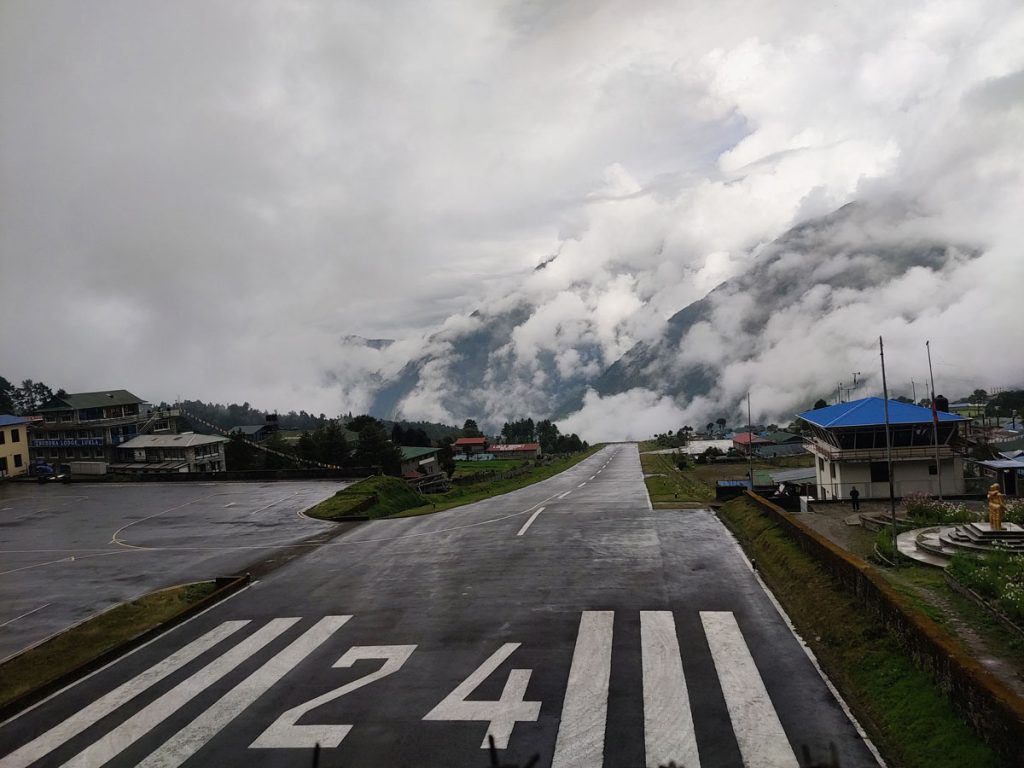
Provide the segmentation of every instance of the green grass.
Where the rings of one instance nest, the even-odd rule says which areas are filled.
[[[211,594],[216,588],[214,581],[197,583],[155,592],[107,611],[9,660],[0,666],[0,706],[4,706],[18,697],[49,683],[173,617]]]
[[[403,510],[395,516],[406,517],[432,513],[472,503],[522,488],[553,476],[571,467],[597,452],[604,445],[596,445],[585,451],[560,458],[547,465],[535,466],[529,471],[519,476],[503,480],[492,480],[465,486],[455,486],[448,492],[437,494],[430,494],[422,497],[427,501],[420,506]]]
[[[744,498],[725,503],[720,511],[752,558],[757,560],[759,571],[872,737],[892,764],[925,768],[985,768],[1002,765],[998,757],[959,716],[931,678],[916,668],[892,635],[851,594],[835,583],[828,573],[777,526]]]
[[[388,517],[406,517],[432,513],[476,502],[530,485],[564,471],[599,450],[601,446],[594,446],[586,451],[557,459],[549,464],[533,467],[530,471],[516,477],[502,480],[485,480],[470,485],[456,486],[444,493],[421,494],[412,489],[403,479],[385,476],[370,477],[345,489],[307,511],[307,515],[321,519],[331,520],[352,515],[364,515],[373,519]],[[492,462],[479,462],[480,465],[509,464],[520,467],[524,462],[515,460],[496,460]],[[363,508],[368,498],[376,498],[376,502],[367,508]]]
[[[640,458],[643,471],[646,476],[645,482],[652,504],[657,507],[677,506],[681,503],[705,503],[714,499],[714,492],[712,488],[694,477],[691,471],[680,471],[675,464],[675,457],[670,454],[642,454]]]
[[[454,476],[457,477],[489,472],[502,472],[524,466],[527,462],[521,459],[497,459],[488,461],[455,461],[456,470]]]
[[[387,476],[374,476],[361,481],[338,492],[333,496],[318,504],[306,512],[308,516],[327,520],[331,520],[352,515],[364,515],[371,518],[379,518],[391,516],[424,504],[425,498],[413,489],[403,479]],[[364,508],[370,498],[376,500],[370,507]]]

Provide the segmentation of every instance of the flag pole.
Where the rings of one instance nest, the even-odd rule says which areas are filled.
[[[929,368],[933,421],[933,428],[935,455],[936,473],[938,488],[938,498],[942,500],[941,468],[940,459],[939,437],[938,434],[939,420],[930,352],[930,341],[926,341],[926,346]]]
[[[748,390],[747,399],[748,421],[748,474],[751,492],[754,492],[753,471],[753,445],[752,440],[753,436],[751,418],[750,394]]]
[[[890,508],[892,531],[891,535],[894,554],[897,548],[896,515],[891,437],[889,414],[889,403],[884,360],[884,351],[883,340],[880,335],[879,341],[883,389],[883,395],[885,430],[888,474]]]

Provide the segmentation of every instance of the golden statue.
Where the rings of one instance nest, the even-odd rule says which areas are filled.
[[[1002,523],[1005,511],[1005,498],[1000,489],[999,484],[993,482],[987,494],[989,513],[990,530],[994,531],[998,531],[1002,530]]]

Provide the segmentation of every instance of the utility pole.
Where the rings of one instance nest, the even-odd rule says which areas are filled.
[[[926,346],[929,368],[930,385],[933,419],[933,429],[938,497],[942,500],[941,469],[940,459],[939,438],[938,434],[939,420],[935,391],[930,352],[930,340],[926,340]]]
[[[751,413],[750,394],[748,390],[747,400],[748,412],[748,476],[750,484],[750,489],[752,493],[754,489],[752,460],[753,452],[753,429]]]
[[[853,386],[850,391],[853,395],[856,390],[858,382],[858,377],[861,376],[861,372],[852,372],[853,380]]]
[[[889,488],[890,507],[892,530],[892,543],[894,554],[897,550],[896,515],[892,454],[891,435],[889,416],[889,403],[884,360],[884,351],[883,340],[880,335],[879,340],[882,376],[885,430]]]
[[[916,395],[916,384],[915,380],[911,379],[912,391],[912,396],[915,406],[918,402]]]

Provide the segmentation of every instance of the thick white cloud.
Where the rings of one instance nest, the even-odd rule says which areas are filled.
[[[724,309],[681,346],[682,359],[720,367],[717,399],[668,405],[643,393],[610,404],[639,410],[635,423],[715,412],[750,387],[766,416],[783,415],[823,383],[872,367],[872,340],[883,331],[916,379],[922,337],[942,339],[939,373],[954,381],[1012,385],[1024,376],[1018,356],[1005,354],[1022,271],[1017,230],[1024,203],[1024,10],[1013,0],[948,0],[857,3],[607,1],[587,4],[354,2],[78,3],[69,1],[0,6],[0,297],[9,321],[0,325],[1,375],[37,378],[75,391],[122,385],[154,400],[188,396],[331,413],[368,408],[374,392],[411,362],[429,360],[400,409],[409,417],[490,420],[542,414],[560,378],[591,378],[636,342],[656,339],[666,317],[748,267],[762,246],[802,219],[827,213],[850,200],[903,199],[918,235],[976,247],[983,255],[935,274],[909,273],[881,292],[813,291],[773,320],[760,339],[737,330],[741,308]],[[439,406],[460,339],[514,305],[532,308],[501,353],[502,374],[466,400],[467,413]],[[350,334],[400,339],[381,350],[343,340]],[[815,365],[800,364],[795,351],[815,344]]]

